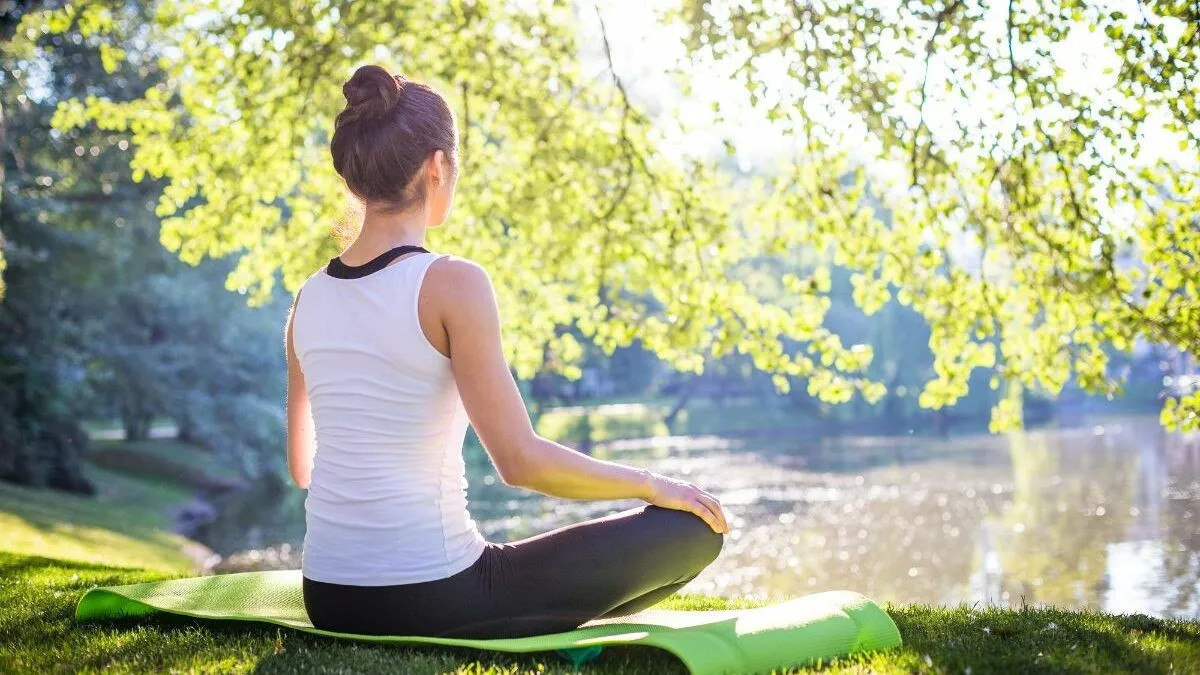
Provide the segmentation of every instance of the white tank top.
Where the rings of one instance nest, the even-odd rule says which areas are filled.
[[[304,282],[293,314],[292,338],[312,406],[317,447],[305,504],[307,528],[302,550],[302,573],[312,580],[352,585],[375,586],[422,582],[449,577],[473,564],[487,544],[468,511],[462,446],[468,422],[448,360],[427,340],[418,322],[417,297],[427,269],[441,254],[417,253],[357,279],[333,277],[323,267]]]

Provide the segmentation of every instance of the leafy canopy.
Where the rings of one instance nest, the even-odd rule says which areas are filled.
[[[168,79],[132,101],[89,98],[63,104],[52,123],[63,130],[87,123],[132,135],[134,173],[166,181],[157,212],[163,217],[162,242],[190,263],[208,256],[241,256],[227,284],[261,302],[271,291],[277,269],[291,291],[338,250],[330,229],[346,219],[346,199],[327,152],[332,119],[343,104],[340,85],[363,61],[391,62],[409,77],[430,82],[446,95],[459,116],[463,166],[452,226],[431,234],[435,245],[473,259],[490,271],[504,309],[509,356],[519,375],[530,377],[551,352],[569,364],[582,350],[564,328],[572,325],[607,350],[638,340],[677,367],[699,371],[706,360],[735,352],[752,354],[759,367],[785,375],[810,376],[813,392],[832,402],[846,401],[858,390],[877,398],[883,388],[858,375],[871,357],[864,347],[846,347],[820,323],[828,302],[815,286],[786,307],[761,301],[724,272],[756,250],[758,243],[742,236],[730,214],[731,189],[725,176],[698,159],[656,153],[656,130],[606,69],[603,54],[589,71],[581,59],[576,14],[562,3],[291,3],[250,0],[232,10],[215,1],[170,0],[161,2],[148,38]],[[62,13],[48,12],[26,21],[32,36]],[[153,58],[148,50],[124,58]],[[808,343],[806,350],[783,338]]]
[[[868,314],[882,306],[893,290],[929,322],[937,376],[926,384],[919,400],[924,407],[944,407],[965,395],[973,367],[993,368],[992,385],[1008,392],[993,411],[993,430],[1020,425],[1020,392],[1035,389],[1055,394],[1072,378],[1088,391],[1118,394],[1123,380],[1108,371],[1108,349],[1130,351],[1140,339],[1200,357],[1200,76],[1200,6],[1186,2],[966,1],[882,3],[685,0],[674,17],[686,26],[689,52],[695,59],[721,63],[762,114],[801,148],[802,158],[780,173],[760,197],[758,221],[777,223],[779,248],[814,247],[855,269],[855,300]],[[838,188],[837,173],[813,168],[850,159],[856,180],[885,181],[880,168],[892,171],[884,212],[866,209],[859,195]],[[1200,429],[1200,389],[1168,400],[1161,417],[1168,427]]]
[[[216,0],[162,0],[150,26],[130,26],[98,3],[28,15],[11,49],[31,51],[39,34],[71,21],[91,20],[111,59],[152,59],[168,78],[132,101],[91,97],[62,104],[52,123],[63,130],[89,123],[132,136],[134,172],[162,181],[162,242],[186,260],[238,255],[227,285],[261,303],[271,292],[277,270],[290,291],[339,249],[329,234],[334,223],[353,224],[326,149],[342,82],[362,62],[378,61],[440,88],[458,113],[464,165],[453,225],[432,235],[434,245],[474,259],[489,270],[501,295],[510,360],[523,378],[548,360],[571,363],[582,350],[564,328],[572,325],[607,351],[637,339],[677,367],[698,372],[710,358],[746,353],[785,390],[792,378],[804,378],[810,393],[828,402],[881,397],[884,387],[862,375],[872,355],[865,346],[847,346],[825,326],[830,261],[854,268],[855,301],[870,314],[894,293],[928,320],[937,376],[923,386],[921,405],[938,408],[962,398],[974,367],[992,368],[1007,394],[992,413],[994,430],[1020,425],[1020,392],[1035,387],[1055,394],[1072,377],[1090,391],[1119,392],[1121,379],[1108,371],[1107,347],[1129,351],[1139,338],[1200,355],[1197,210],[1197,16],[1185,3],[1154,3],[1130,14],[1076,3],[908,2],[888,11],[875,3],[682,0],[665,19],[683,27],[692,61],[721,63],[778,132],[795,143],[793,156],[765,182],[746,187],[701,153],[663,153],[664,119],[653,120],[630,98],[605,53],[588,55],[580,35],[584,9],[546,0],[520,3],[451,0],[443,3],[245,0],[234,7]],[[827,262],[782,275],[791,301],[765,303],[735,274],[740,265],[806,250]],[[1070,77],[1057,50],[1082,32],[1119,58],[1092,82]],[[1186,429],[1200,426],[1200,392],[1166,405],[1163,422]],[[1147,156],[1145,139],[1159,127],[1179,150]],[[880,166],[905,179],[889,183]]]

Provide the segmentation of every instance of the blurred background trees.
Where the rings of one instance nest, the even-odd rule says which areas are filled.
[[[282,344],[279,332],[287,301],[258,309],[248,307],[243,297],[222,288],[231,266],[225,259],[189,266],[161,245],[154,206],[162,186],[154,181],[133,182],[129,166],[130,144],[126,136],[91,128],[60,132],[48,124],[57,103],[67,97],[100,93],[115,97],[135,96],[159,80],[157,71],[126,63],[107,73],[95,45],[86,44],[80,27],[70,26],[48,37],[39,61],[21,68],[6,59],[0,94],[5,112],[3,231],[8,244],[5,296],[0,303],[0,478],[85,492],[91,489],[80,473],[80,458],[89,445],[83,418],[116,418],[130,440],[147,438],[154,418],[172,419],[181,437],[209,450],[250,476],[281,466],[271,453],[283,431],[280,407],[285,382],[276,362]]]

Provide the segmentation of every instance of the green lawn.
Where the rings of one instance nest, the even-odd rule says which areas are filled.
[[[571,673],[570,664],[555,654],[509,655],[463,649],[369,645],[320,637],[264,624],[203,621],[170,615],[77,624],[72,615],[79,596],[91,586],[142,582],[175,575],[0,553],[0,663],[16,672],[45,673],[53,672],[346,673],[460,673],[464,674]],[[945,673],[1030,672],[1111,673],[1115,672],[1200,673],[1200,623],[1044,610],[1013,611],[908,607],[889,608],[907,642],[904,648],[835,662],[822,670],[829,673]],[[582,666],[582,672],[614,674],[683,673],[682,665],[668,654],[649,648],[608,648],[596,660]],[[714,597],[680,596],[663,603],[665,607],[688,609],[730,607]]]
[[[170,531],[169,509],[189,499],[189,488],[180,484],[132,476],[88,463],[84,473],[97,488],[98,494],[92,497],[18,486],[0,481],[0,551],[42,555],[72,560],[171,571],[192,569],[195,563],[183,550],[193,542]]]
[[[159,439],[140,442],[94,441],[84,466],[84,474],[98,490],[94,497],[24,487],[0,481],[0,550],[112,565],[173,571],[190,571],[196,568],[195,556],[205,552],[196,543],[172,532],[171,510],[187,502],[195,488],[231,485],[239,480],[234,470],[221,466],[208,452],[173,440]]]
[[[129,475],[191,487],[217,487],[239,483],[241,479],[234,468],[225,466],[209,452],[173,439],[153,439],[142,441],[104,440],[93,440],[89,456],[90,463]]]
[[[179,550],[189,542],[169,532],[164,510],[186,498],[190,487],[170,479],[192,480],[203,467],[186,458],[189,471],[162,470],[186,448],[140,448],[124,452],[144,452],[159,458],[141,477],[90,464],[88,474],[101,491],[96,500],[0,484],[0,672],[43,673],[63,672],[334,673],[453,673],[498,675],[572,672],[568,662],[555,654],[509,655],[454,648],[384,646],[341,641],[263,624],[205,621],[163,614],[144,618],[77,624],[72,616],[76,602],[88,588],[191,575],[191,560]],[[816,670],[828,673],[948,673],[1027,672],[1110,673],[1115,672],[1200,673],[1200,622],[1164,621],[1142,616],[1117,616],[1039,609],[1018,610],[889,606],[906,644],[899,649],[838,661]],[[683,666],[668,653],[647,647],[608,648],[582,672],[620,675],[683,672]],[[661,606],[678,609],[721,609],[753,605],[747,602],[688,595],[670,598]]]

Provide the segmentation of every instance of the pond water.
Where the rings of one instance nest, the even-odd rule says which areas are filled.
[[[1001,436],[806,438],[782,437],[738,441],[711,437],[612,443],[596,454],[691,480],[720,497],[732,524],[723,552],[684,592],[780,599],[829,589],[853,589],[882,601],[952,604],[981,602],[1013,606],[1044,604],[1171,617],[1200,616],[1200,437],[1164,433],[1154,417],[1134,417]],[[303,534],[303,491],[292,489],[280,494],[245,492],[225,497],[218,505],[221,515],[199,537],[223,556],[246,548],[259,551],[226,558],[238,567],[296,567]],[[569,523],[639,505],[639,501],[582,502],[547,497],[503,486],[478,447],[468,447],[470,509],[484,534],[493,541],[514,540]]]

